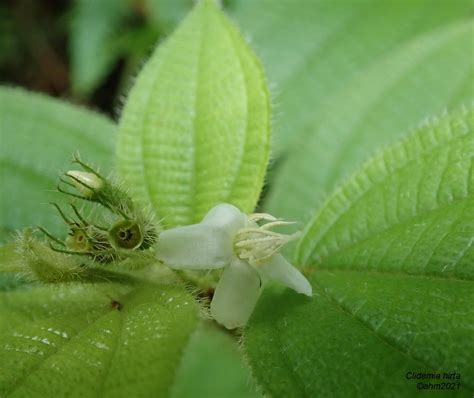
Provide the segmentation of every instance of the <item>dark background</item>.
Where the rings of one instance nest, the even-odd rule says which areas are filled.
[[[156,42],[164,38],[192,6],[193,0],[87,0],[75,1],[53,0],[3,0],[0,4],[0,84],[24,87],[31,90],[66,99],[70,102],[82,104],[115,117],[119,99],[131,78],[138,70],[143,61],[152,51]],[[114,48],[105,69],[93,83],[85,85],[75,78],[75,60],[85,55],[77,47],[78,40],[87,43],[88,39],[93,43],[94,25],[98,20],[103,20],[103,27],[114,25],[109,40]],[[112,25],[109,19],[119,4],[122,8],[121,15]],[[91,37],[86,39],[83,34],[89,30]],[[101,53],[107,53],[111,49],[105,48]],[[92,57],[91,62],[97,61]]]

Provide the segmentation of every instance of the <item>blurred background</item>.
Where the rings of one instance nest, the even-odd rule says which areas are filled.
[[[75,1],[53,0],[3,0],[0,5],[0,77],[2,83],[24,87],[74,102],[84,104],[113,116],[118,99],[141,64],[149,55],[158,40],[163,39],[192,6],[193,0],[79,0]]]
[[[264,64],[273,96],[274,130],[274,155],[261,208],[284,219],[299,221],[301,226],[341,180],[351,173],[373,153],[403,136],[426,118],[474,99],[474,60],[473,1],[466,0],[224,0],[222,6],[239,26]],[[124,98],[141,66],[159,42],[165,39],[193,6],[193,0],[1,0],[0,5],[0,85],[26,88],[98,111],[117,121]],[[4,145],[21,138],[30,146],[43,140],[40,112],[22,109],[22,94],[17,94],[17,108],[6,91],[0,101],[0,132],[0,179],[6,188],[0,197],[0,228],[4,237],[25,226],[41,224],[54,232],[60,227],[51,214],[18,206],[19,198],[32,205],[49,202],[44,187],[53,187],[58,170],[67,170],[71,153],[80,149],[105,167],[113,165],[113,124],[102,119],[99,124],[107,133],[101,154],[97,154],[78,138],[65,137],[60,150],[43,157],[37,150],[23,151],[24,143]],[[180,370],[173,397],[258,397],[232,337],[205,324],[202,328]],[[58,115],[53,128],[55,138],[69,127],[63,115]],[[35,178],[31,170],[41,171],[42,179]],[[24,113],[28,113],[23,127],[18,123]],[[95,126],[84,127],[94,136]],[[18,136],[5,139],[10,130]]]

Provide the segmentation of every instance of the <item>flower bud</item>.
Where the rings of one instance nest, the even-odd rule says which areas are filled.
[[[93,198],[95,191],[99,190],[104,186],[104,181],[95,174],[94,173],[72,170],[65,173],[71,180],[73,184],[82,195],[86,198]]]
[[[66,238],[65,243],[68,249],[79,252],[89,252],[91,249],[91,245],[87,234],[84,230],[77,228],[73,228],[68,237]]]

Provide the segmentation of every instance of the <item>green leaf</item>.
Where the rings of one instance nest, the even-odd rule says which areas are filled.
[[[234,398],[255,398],[260,396],[255,390],[254,386],[250,384],[250,377],[249,372],[242,362],[242,355],[237,348],[237,343],[232,335],[216,327],[217,324],[208,322],[202,323],[192,336],[187,347],[175,380],[171,396],[173,398],[217,397]]]
[[[310,136],[302,137],[301,149],[288,157],[275,182],[269,205],[273,212],[284,215],[291,219],[303,220],[308,213],[334,185],[353,170],[370,152],[395,138],[428,115],[438,112],[447,106],[452,107],[474,93],[461,90],[466,86],[473,86],[473,60],[468,54],[473,42],[472,23],[458,23],[446,29],[420,38],[408,44],[398,52],[367,70],[365,75],[347,85],[346,91],[331,99],[327,103],[338,104],[338,108],[326,109]],[[446,78],[455,68],[456,75]]]
[[[441,116],[427,123],[412,135],[375,157],[332,194],[308,226],[300,242],[297,254],[298,260],[305,265],[316,294],[310,300],[288,292],[269,290],[264,296],[250,323],[246,336],[247,351],[255,373],[268,392],[278,396],[310,396],[317,391],[323,396],[418,396],[416,383],[424,380],[407,380],[407,372],[456,372],[461,374],[462,397],[474,389],[474,341],[473,337],[474,313],[473,301],[474,261],[474,105]]]
[[[134,397],[167,396],[185,345],[197,322],[195,301],[182,287],[167,285],[145,285],[135,289],[112,285],[99,286],[91,285],[59,285],[54,289],[38,287],[29,289],[22,289],[0,295],[0,324],[10,326],[0,332],[0,395],[12,397],[37,396],[62,396],[77,397],[90,396],[113,397]]]
[[[299,244],[297,255],[300,264],[317,263],[324,267],[350,268],[397,271],[410,273],[431,274],[473,279],[474,275],[474,160],[474,104],[428,122],[411,136],[375,157],[331,196],[309,224]]]
[[[129,10],[129,0],[76,0],[71,27],[71,36],[70,45],[72,90],[79,95],[89,95],[101,82],[120,55],[118,49],[114,44],[114,38],[120,30],[121,25]]]
[[[3,187],[0,197],[0,225],[2,232],[1,240],[8,239],[7,233],[29,226],[41,225],[57,233],[63,225],[62,221],[48,205],[49,201],[60,201],[62,197],[53,191],[60,172],[70,169],[72,154],[78,151],[91,161],[98,164],[106,170],[110,170],[112,161],[114,130],[115,126],[110,120],[93,113],[38,94],[29,93],[18,89],[0,88],[0,139],[2,143],[0,147],[0,177]]]
[[[170,226],[186,224],[199,221],[212,206],[220,202],[230,202],[247,213],[254,209],[260,193],[269,156],[270,122],[269,97],[261,65],[235,27],[212,1],[201,1],[166,42],[157,49],[140,74],[129,96],[122,115],[118,148],[118,168],[137,198],[153,205],[158,215]]]
[[[375,0],[353,1],[300,0],[286,1],[261,0],[257,2],[249,0],[235,0],[230,7],[231,13],[241,25],[243,31],[249,34],[268,71],[269,80],[276,85],[278,111],[275,129],[276,143],[279,149],[286,150],[288,144],[323,117],[328,107],[339,108],[339,103],[330,104],[331,96],[339,92],[342,99],[344,92],[348,101],[353,101],[352,95],[358,95],[346,89],[348,84],[367,74],[372,65],[398,51],[415,38],[465,20],[471,15],[472,2],[468,0],[455,0],[447,3],[434,0],[421,0],[382,2]],[[463,56],[468,63],[473,63],[470,58],[471,50],[467,48]]]
[[[279,112],[275,125],[275,141],[283,155],[276,166],[264,206],[264,210],[289,220],[306,221],[339,181],[350,173],[378,148],[394,141],[426,117],[463,103],[473,95],[472,19],[470,20],[472,5],[470,1],[441,2],[430,0],[388,2],[375,1],[353,2],[302,1],[284,2],[258,1],[254,7],[248,7],[249,1],[237,2],[234,14],[242,25],[244,30],[248,30],[268,69],[269,79],[277,85]]]
[[[346,271],[320,271],[313,274],[314,297],[309,299],[290,291],[268,290],[261,298],[245,336],[246,349],[254,374],[269,395],[276,397],[311,397],[316,395],[326,397],[420,397],[416,383],[460,382],[460,389],[453,392],[443,391],[443,396],[471,397],[474,390],[474,369],[472,360],[474,353],[473,333],[474,311],[472,304],[474,297],[473,282],[446,278]],[[461,380],[419,380],[407,379],[407,372],[440,373],[459,373]]]

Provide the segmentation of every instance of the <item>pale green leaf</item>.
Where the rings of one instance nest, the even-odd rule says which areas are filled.
[[[0,330],[0,395],[11,397],[78,397],[89,396],[112,397],[134,397],[167,396],[185,345],[197,322],[195,301],[182,287],[167,285],[146,285],[134,289],[122,286],[68,285],[59,285],[54,289],[40,287],[20,289],[0,295],[0,324],[9,326]]]
[[[381,2],[377,1],[348,2],[336,1],[260,1],[255,3],[243,0],[237,2],[233,13],[245,30],[249,32],[267,67],[270,80],[276,84],[278,111],[275,126],[276,143],[283,156],[277,162],[264,206],[266,211],[291,220],[306,221],[340,179],[345,177],[378,148],[397,139],[408,129],[416,125],[424,118],[460,104],[473,96],[473,55],[472,2],[461,0],[447,2],[427,0]]]
[[[474,106],[470,105],[427,122],[410,136],[376,156],[332,194],[308,226],[300,242],[297,256],[311,280],[315,293],[311,299],[270,289],[263,297],[246,333],[246,346],[254,372],[267,391],[277,396],[306,397],[318,392],[324,396],[344,397],[389,396],[418,397],[417,382],[427,380],[407,380],[407,372],[442,373],[458,372],[461,380],[437,379],[436,383],[459,381],[461,390],[452,392],[452,396],[468,396],[474,389],[474,308],[474,265]]]
[[[170,226],[197,222],[213,206],[220,202],[230,202],[246,212],[254,210],[262,186],[269,155],[270,123],[269,97],[261,65],[236,28],[212,1],[201,1],[166,42],[159,46],[139,75],[123,109],[118,147],[118,169],[137,198],[145,202],[151,202],[159,216]]]
[[[29,93],[18,89],[0,88],[0,179],[2,183],[2,193],[0,197],[0,222],[2,233],[0,240],[7,240],[14,230],[30,226],[42,225],[54,232],[58,231],[63,223],[54,211],[48,206],[48,201],[59,201],[63,195],[52,192],[56,187],[57,179],[60,173],[69,169],[73,153],[79,152],[90,161],[107,170],[111,168],[115,127],[109,119],[93,113],[38,94]]]
[[[447,106],[453,107],[474,94],[474,59],[471,55],[474,36],[471,22],[463,22],[418,38],[408,43],[404,47],[365,70],[363,75],[349,83],[344,90],[329,99],[320,119],[307,129],[307,134],[300,137],[299,149],[288,156],[274,182],[273,189],[268,205],[271,211],[291,219],[304,220],[326,194],[332,190],[336,183],[346,176],[372,152],[377,148],[393,140],[428,115],[438,113]],[[471,91],[462,89],[471,86]]]
[[[472,13],[472,2],[468,0],[454,0],[447,2],[435,0],[421,0],[381,2],[377,0],[349,1],[304,0],[233,0],[229,7],[231,14],[239,23],[243,31],[249,34],[254,45],[268,70],[269,79],[276,87],[276,101],[278,108],[275,126],[276,144],[279,149],[287,150],[287,144],[324,117],[328,107],[339,108],[339,101],[330,105],[330,99],[336,92],[345,93],[347,99],[356,94],[345,89],[348,84],[366,74],[366,70],[384,58],[397,51],[415,38],[428,32],[440,30],[447,26],[467,19]],[[472,50],[466,49],[465,58],[469,62]],[[465,66],[459,65],[463,71]]]
[[[120,54],[114,40],[120,31],[125,17],[129,11],[129,0],[76,0],[71,25],[70,45],[72,90],[79,95],[88,95],[100,84]]]

